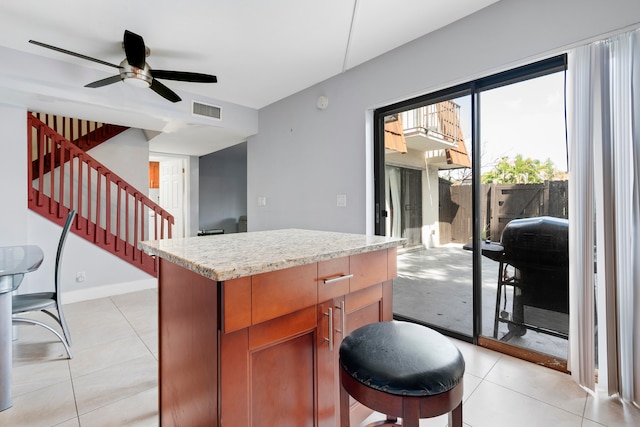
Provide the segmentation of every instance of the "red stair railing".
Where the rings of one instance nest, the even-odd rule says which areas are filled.
[[[157,264],[155,259],[137,248],[138,242],[142,240],[170,238],[174,217],[146,196],[33,115],[28,114],[28,164],[37,166],[28,168],[29,193],[28,198],[29,208],[62,225],[70,208],[78,212],[72,231],[80,236],[153,275],[157,275]]]
[[[71,118],[48,114],[33,112],[31,114],[57,133],[69,141],[83,150],[87,151],[112,138],[128,129],[127,127],[80,119]],[[39,169],[36,161],[31,164],[32,170],[32,177],[37,178]],[[48,169],[48,163],[52,161],[50,153],[46,152],[44,155],[45,168]],[[55,167],[60,165],[54,161]]]

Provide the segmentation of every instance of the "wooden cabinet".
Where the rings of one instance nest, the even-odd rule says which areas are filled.
[[[363,325],[392,319],[392,279],[389,275],[389,264],[392,266],[391,273],[396,276],[396,252],[394,248],[389,255],[386,251],[372,252],[334,260],[318,263],[319,301],[323,300],[322,296],[332,298],[318,304],[318,335],[316,351],[318,363],[318,426],[339,426],[339,349],[343,336]],[[351,425],[358,425],[372,412],[367,408],[351,399]],[[390,263],[387,258],[393,258]]]
[[[318,426],[339,426],[339,348],[343,337],[361,326],[371,323],[382,321],[392,320],[392,308],[391,303],[392,281],[389,280],[318,304],[318,337],[316,347],[318,366]],[[351,398],[351,425],[358,425],[372,412]]]
[[[392,319],[391,295],[392,279],[395,275],[396,249],[392,248],[315,263],[223,282],[215,282],[161,259],[159,288],[160,316],[160,419],[162,425],[247,426],[339,426],[338,350],[343,335],[365,324]],[[359,423],[370,411],[353,402],[352,418]]]
[[[388,280],[352,293],[345,296],[345,313],[346,317],[345,328],[346,329],[345,336],[354,330],[364,325],[380,321],[389,321],[393,319],[392,304],[392,280]],[[367,417],[371,414],[371,410],[365,407],[350,397],[351,425],[358,425]],[[336,399],[339,397],[339,378],[336,368],[336,376],[335,380],[338,385],[336,388]],[[339,401],[336,400],[336,408],[339,408]]]
[[[228,334],[221,334],[220,384],[221,426],[314,426],[314,384],[315,370],[313,353],[316,327],[315,305],[302,310]]]

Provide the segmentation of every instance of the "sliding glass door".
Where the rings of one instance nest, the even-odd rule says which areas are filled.
[[[429,99],[384,116],[384,161],[385,187],[384,204],[386,213],[385,222],[386,235],[406,238],[406,243],[399,251],[398,262],[399,274],[394,283],[394,307],[396,317],[424,323],[470,337],[473,333],[472,305],[473,297],[473,281],[472,252],[463,247],[472,240],[472,216],[471,157],[467,147],[470,136],[470,95],[450,96]]]
[[[567,173],[564,113],[564,71],[567,58],[560,56],[382,108],[375,112],[376,233],[406,238],[406,244],[398,251],[398,277],[394,281],[394,314],[396,318],[425,324],[456,337],[500,348],[525,349],[520,353],[535,352],[559,359],[566,359],[568,306]]]
[[[482,91],[479,95],[480,116],[481,186],[481,210],[482,238],[500,245],[504,254],[490,261],[500,270],[492,277],[483,276],[483,289],[491,289],[495,296],[494,300],[485,300],[482,306],[482,336],[493,338],[525,350],[533,350],[561,360],[567,360],[568,338],[568,173],[564,110],[564,72],[551,74]],[[492,253],[483,251],[483,259],[491,258]]]

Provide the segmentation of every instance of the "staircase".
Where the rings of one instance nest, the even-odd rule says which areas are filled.
[[[32,115],[60,135],[84,151],[88,151],[93,148],[125,131],[128,127],[121,126],[92,121],[63,117],[49,114],[37,113],[33,112]],[[37,179],[39,170],[37,160],[32,163],[32,176]],[[46,153],[44,157],[45,170],[49,170],[50,166],[50,153]],[[54,162],[54,168],[60,165]]]
[[[70,209],[76,209],[77,215],[71,230],[75,234],[113,254],[153,276],[157,276],[157,263],[155,258],[138,249],[137,244],[141,240],[170,238],[174,217],[146,196],[89,155],[79,146],[93,147],[122,132],[125,128],[78,120],[62,119],[55,116],[46,116],[44,121],[28,112],[28,180],[29,184],[28,205],[30,209],[62,226]],[[71,137],[74,142],[66,138],[47,123],[53,124],[66,123],[60,130]]]

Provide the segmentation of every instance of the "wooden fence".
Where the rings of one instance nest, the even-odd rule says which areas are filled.
[[[503,230],[507,223],[514,219],[542,216],[550,216],[564,218],[568,218],[568,181],[548,181],[543,184],[483,184],[481,190],[481,222],[484,226],[481,238],[499,241]],[[472,185],[453,185],[448,181],[441,178],[439,193],[440,198],[439,217],[439,223],[440,245],[452,242],[459,243],[468,243],[472,238]]]

